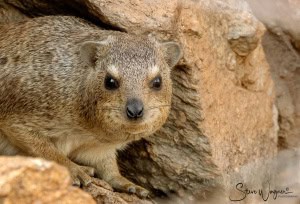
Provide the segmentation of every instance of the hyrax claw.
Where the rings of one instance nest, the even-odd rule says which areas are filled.
[[[125,178],[121,176],[119,176],[112,179],[109,181],[108,182],[112,187],[118,191],[122,192],[131,193],[129,194],[134,194],[141,198],[145,198],[149,195],[149,191],[139,186],[134,184]]]
[[[143,188],[138,186],[136,190],[136,195],[141,198],[147,198],[149,196],[150,192],[147,190]]]
[[[87,170],[89,167],[74,165],[71,166],[73,167],[69,167],[72,180],[73,180],[73,185],[80,186],[80,184],[86,186],[92,182],[92,178],[87,174],[85,170]]]

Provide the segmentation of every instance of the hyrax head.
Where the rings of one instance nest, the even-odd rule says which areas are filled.
[[[88,70],[88,76],[86,80],[87,86],[86,94],[90,101],[90,106],[96,106],[91,110],[96,124],[104,131],[110,133],[141,134],[146,136],[154,132],[161,127],[168,117],[171,103],[172,87],[171,79],[170,75],[171,69],[179,60],[181,56],[181,51],[179,45],[173,42],[159,43],[153,39],[145,37],[126,35],[110,36],[106,39],[102,41],[88,41],[83,43],[80,50],[80,58],[82,63]]]

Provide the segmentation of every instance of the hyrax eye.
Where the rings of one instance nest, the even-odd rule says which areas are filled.
[[[105,77],[105,81],[104,84],[106,89],[109,90],[115,90],[119,88],[119,84],[118,81],[111,76],[110,77],[109,75]]]
[[[151,88],[156,90],[160,90],[162,85],[162,80],[161,76],[158,76],[154,78],[151,82],[150,86]]]

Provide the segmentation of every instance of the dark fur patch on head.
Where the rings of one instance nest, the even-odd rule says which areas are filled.
[[[14,57],[13,56],[13,61],[16,62],[18,62],[20,60],[20,56],[18,55]]]
[[[1,58],[0,59],[0,65],[4,65],[8,62],[8,58],[7,57],[3,57]]]
[[[52,61],[53,57],[54,59],[54,54],[51,52],[45,52],[44,55],[47,60]]]

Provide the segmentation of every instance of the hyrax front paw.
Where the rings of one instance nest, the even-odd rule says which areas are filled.
[[[78,186],[81,184],[85,186],[86,186],[92,182],[92,180],[91,176],[94,176],[94,172],[95,172],[94,168],[86,166],[81,166],[74,164],[69,167],[69,168],[72,180],[73,180],[73,185]]]
[[[135,194],[139,197],[141,198],[145,198],[149,196],[149,191],[139,186],[134,184],[125,178],[121,176],[117,176],[119,177],[115,177],[107,182],[115,189],[122,192],[130,193]]]
[[[85,173],[92,177],[95,175],[95,168],[87,166],[79,166]]]

